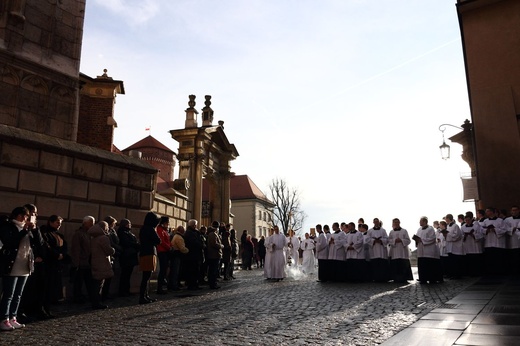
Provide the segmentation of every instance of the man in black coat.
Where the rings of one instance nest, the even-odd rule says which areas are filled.
[[[189,250],[184,259],[184,264],[186,272],[186,282],[188,290],[196,290],[200,289],[198,281],[200,274],[200,266],[204,259],[203,248],[203,243],[199,232],[197,228],[197,221],[191,218],[188,222],[187,230],[184,235],[185,245]]]

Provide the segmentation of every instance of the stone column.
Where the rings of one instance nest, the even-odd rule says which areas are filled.
[[[221,220],[227,223],[230,221],[230,182],[231,174],[229,170],[229,164],[227,171],[221,173],[221,194],[220,192],[221,200]],[[227,159],[225,163],[228,163]]]
[[[193,194],[193,209],[192,218],[200,222],[202,215],[202,189],[203,167],[203,155],[198,155],[193,162],[192,176],[193,190],[192,188]]]

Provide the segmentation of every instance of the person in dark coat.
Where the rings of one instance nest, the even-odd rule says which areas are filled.
[[[36,225],[37,213],[37,207],[33,204],[26,204],[24,207],[28,209],[31,218],[33,215],[33,227],[29,229],[30,236],[33,240],[34,264],[34,272],[28,278],[23,293],[18,314],[18,320],[22,323],[30,322],[34,318],[42,320],[54,317],[50,312],[49,306],[45,304],[45,299],[46,295],[45,288],[47,281],[45,275],[45,266],[46,248],[40,230]]]
[[[104,221],[100,221],[89,229],[87,233],[92,237],[91,242],[91,259],[92,281],[93,296],[92,309],[105,309],[109,306],[101,303],[102,297],[103,287],[106,279],[112,278],[114,274],[113,270],[111,256],[115,255],[115,250],[112,246],[108,235],[109,229],[108,223]]]
[[[108,230],[108,236],[110,241],[111,247],[115,249],[115,253],[110,257],[110,261],[114,272],[116,267],[115,262],[118,261],[122,251],[119,238],[115,229],[117,222],[115,218],[111,216],[107,216],[104,220],[108,225],[109,229]],[[103,285],[102,298],[104,300],[110,298],[110,290],[112,278],[106,278]]]
[[[230,233],[229,229],[225,228],[222,231],[222,245],[224,246],[222,251],[223,273],[223,277],[226,281],[230,279],[230,273],[229,268],[231,264],[231,258],[232,258],[231,254],[232,250],[230,237]]]
[[[264,236],[261,236],[260,240],[258,242],[258,254],[260,266],[260,268],[262,268],[264,267],[265,257],[266,255],[265,238]]]
[[[243,250],[242,258],[243,264],[244,269],[250,270],[252,269],[251,267],[254,254],[254,245],[249,234],[246,237],[246,241],[242,244]]]
[[[136,236],[132,233],[131,228],[132,226],[130,220],[126,219],[121,219],[117,232],[119,240],[119,245],[121,246],[122,250],[120,257],[121,274],[119,284],[119,296],[126,296],[130,295],[130,279],[135,266],[139,264],[139,252],[140,246]]]
[[[156,214],[152,212],[148,212],[145,217],[144,223],[140,230],[139,236],[140,244],[139,264],[142,272],[142,278],[140,288],[139,304],[148,304],[156,301],[156,299],[152,299],[148,294],[148,290],[149,282],[152,272],[156,270],[157,260],[157,251],[156,246],[160,244],[160,239],[156,231],[156,227],[159,225],[160,217]]]
[[[235,261],[238,257],[239,251],[239,245],[236,236],[236,230],[234,229],[230,229],[230,233],[231,251],[231,260],[229,268],[229,276],[231,279],[235,279],[234,274],[233,276],[234,270]]]
[[[199,284],[200,270],[204,257],[204,248],[201,236],[197,228],[197,221],[193,219],[188,221],[188,226],[184,236],[185,244],[189,251],[184,258],[184,265],[186,273],[186,282],[188,290],[195,290],[200,289]]]
[[[47,296],[46,301],[47,303],[56,303],[63,298],[63,292],[62,273],[65,262],[70,261],[70,257],[68,253],[68,245],[63,234],[59,232],[59,230],[63,219],[59,216],[53,215],[48,219],[53,221],[46,226],[42,226],[41,231],[42,235],[47,247],[46,266],[46,275],[48,286],[46,292]]]
[[[0,240],[3,244],[0,254],[0,273],[2,276],[2,297],[0,301],[0,330],[4,331],[8,331],[25,327],[25,325],[17,321],[18,310],[21,298],[27,278],[33,270],[34,264],[34,259],[31,254],[35,245],[34,240],[31,236],[30,229],[35,228],[35,222],[29,219],[29,211],[24,207],[18,207],[13,210],[9,219],[3,220],[0,224]]]

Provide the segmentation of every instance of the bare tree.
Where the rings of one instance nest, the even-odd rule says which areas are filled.
[[[275,205],[273,212],[274,214],[274,224],[281,226],[281,229],[286,236],[289,232],[289,230],[297,231],[302,229],[304,221],[307,216],[300,206],[300,192],[296,189],[290,188],[287,184],[285,180],[276,178],[271,181],[269,188],[272,201]]]

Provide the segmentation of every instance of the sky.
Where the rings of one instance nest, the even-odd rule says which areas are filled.
[[[374,216],[380,218],[387,230],[391,229],[391,219],[401,218],[401,226],[415,233],[422,215],[436,221],[448,213],[457,214],[475,209],[472,202],[464,202],[460,175],[470,170],[460,156],[461,146],[451,142],[451,160],[441,160],[439,148],[443,138],[438,126],[445,123],[460,126],[470,115],[461,39],[454,0],[87,0],[82,50],[81,72],[96,78],[106,68],[110,77],[124,81],[125,95],[118,95],[114,117],[118,125],[115,131],[115,145],[122,150],[150,134],[175,152],[179,144],[172,139],[169,130],[183,128],[189,94],[196,95],[198,113],[204,106],[204,95],[211,95],[215,123],[223,119],[225,133],[241,155],[231,164],[235,174],[247,174],[266,195],[273,178],[285,179],[289,186],[300,191],[302,208],[308,216],[303,229],[308,230],[318,223],[355,222],[362,216],[371,227]],[[449,126],[445,132],[447,139],[460,131]]]

